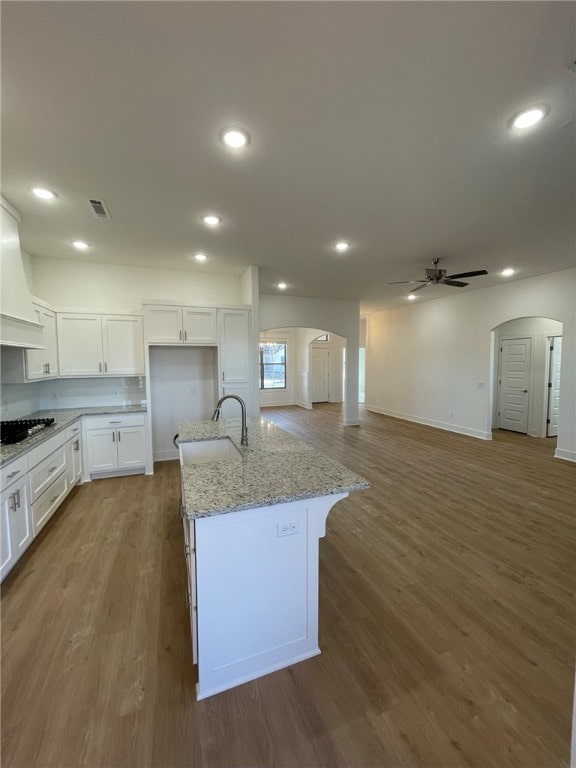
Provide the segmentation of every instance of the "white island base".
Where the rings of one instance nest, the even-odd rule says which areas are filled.
[[[308,499],[217,515],[184,520],[187,549],[191,625],[194,661],[198,664],[197,699],[202,699],[319,654],[318,637],[318,595],[319,539],[324,536],[327,515],[334,504],[349,495],[345,492]]]

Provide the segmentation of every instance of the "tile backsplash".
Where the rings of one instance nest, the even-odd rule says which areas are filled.
[[[2,420],[21,418],[37,410],[48,410],[89,406],[112,405],[128,405],[141,404],[146,400],[145,377],[141,376],[127,377],[72,379],[60,379],[22,384],[3,384],[1,394],[1,402]]]

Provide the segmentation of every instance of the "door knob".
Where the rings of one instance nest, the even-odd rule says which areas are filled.
[[[524,393],[528,393],[528,390],[526,389],[523,390]]]

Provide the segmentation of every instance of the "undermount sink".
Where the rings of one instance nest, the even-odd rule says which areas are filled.
[[[222,461],[241,458],[242,454],[240,452],[229,438],[221,438],[223,439],[205,440],[179,443],[180,465],[200,464],[218,461]]]

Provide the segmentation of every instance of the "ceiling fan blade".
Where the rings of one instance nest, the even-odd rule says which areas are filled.
[[[427,282],[423,280],[407,280],[405,281],[396,281],[388,283],[389,285],[394,284],[405,284],[410,283]]]
[[[465,278],[483,275],[487,275],[489,273],[485,270],[478,270],[474,271],[450,275],[447,275],[446,278],[449,279]]]
[[[456,287],[465,287],[469,284],[465,282],[456,281],[448,279],[444,279],[446,280],[442,280],[442,284],[448,285]]]
[[[419,281],[425,283],[412,290],[409,292],[411,293],[415,292],[430,285],[430,282],[426,281]]]

